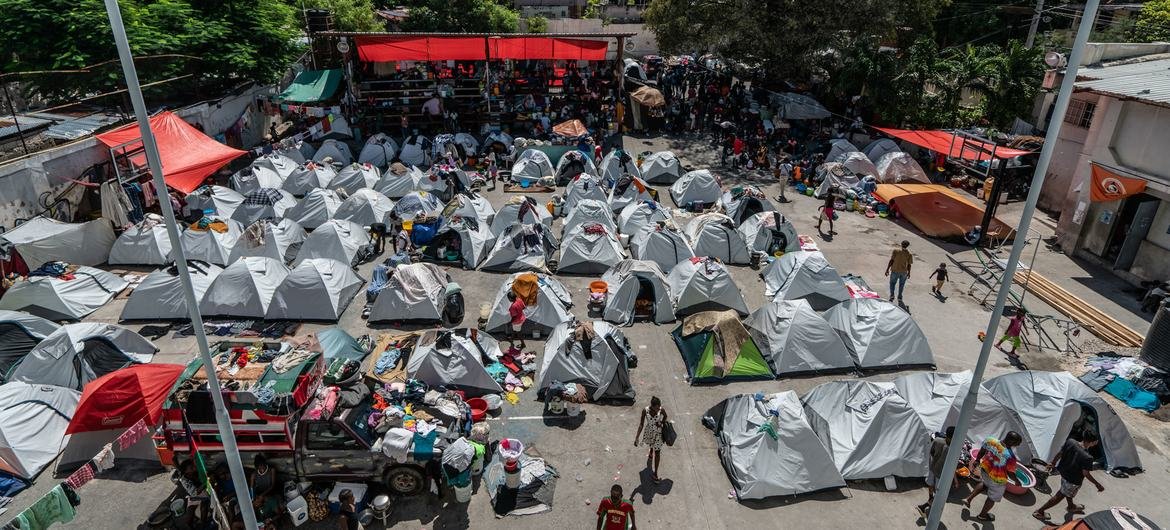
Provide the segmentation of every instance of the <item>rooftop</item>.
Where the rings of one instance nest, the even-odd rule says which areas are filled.
[[[1077,91],[1087,91],[1121,99],[1134,100],[1162,106],[1170,106],[1170,54],[1157,54],[1132,59],[1082,67],[1078,73],[1078,80],[1075,86]]]

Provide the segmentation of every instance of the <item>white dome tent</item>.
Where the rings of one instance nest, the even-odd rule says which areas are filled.
[[[381,177],[379,170],[373,165],[368,163],[364,164],[352,163],[342,168],[338,171],[337,175],[329,184],[329,188],[331,189],[344,191],[347,195],[351,195],[360,190],[374,188]]]
[[[268,320],[292,320],[335,321],[339,319],[365,283],[346,263],[328,258],[303,259],[277,286],[265,313],[264,318]]]
[[[485,271],[504,272],[512,272],[529,270],[547,271],[547,264],[560,245],[549,228],[542,224],[528,225],[515,222],[498,235],[494,246],[480,268]],[[538,241],[535,246],[531,245],[532,240]]]
[[[301,246],[296,258],[296,264],[306,259],[319,258],[334,259],[354,266],[360,249],[370,243],[370,236],[362,226],[347,220],[331,219],[310,233]]]
[[[423,257],[440,263],[461,263],[465,269],[475,269],[487,256],[494,247],[496,236],[491,233],[487,224],[470,217],[452,217],[445,221],[436,233],[434,238],[419,250]],[[454,260],[449,259],[452,253],[458,253]]]
[[[773,300],[751,314],[744,320],[744,324],[763,355],[778,376],[787,376],[799,374],[837,372],[853,370],[855,366],[852,356],[835,330],[804,300]]]
[[[766,197],[763,191],[755,186],[737,186],[723,193],[720,199],[720,203],[726,215],[731,218],[737,227],[750,217],[760,213],[777,211],[775,207]]]
[[[171,261],[172,248],[165,224],[153,214],[148,214],[147,218],[124,231],[115,241],[108,259],[109,265],[161,265]]]
[[[765,284],[765,296],[770,299],[790,300],[806,299],[814,310],[823,311],[832,307],[843,301],[850,299],[850,294],[842,278],[820,251],[797,251],[785,254],[771,263],[759,273]]]
[[[665,273],[669,273],[678,263],[695,257],[695,253],[684,235],[668,223],[661,223],[656,225],[645,227],[631,237],[630,246],[631,258],[655,262]]]
[[[512,180],[519,182],[523,179],[530,180],[538,180],[544,177],[550,177],[554,175],[554,167],[551,160],[547,154],[542,151],[530,148],[523,151],[517,156],[512,168]]]
[[[395,208],[395,204],[392,200],[372,189],[361,189],[343,201],[334,214],[334,219],[350,221],[362,226],[369,226],[376,223],[385,223],[387,215]]]
[[[443,387],[463,391],[469,397],[504,393],[502,389],[484,367],[483,358],[499,359],[502,355],[497,341],[486,333],[478,333],[467,328],[429,330],[424,332],[407,360],[405,369],[408,377],[421,381],[432,387]]]
[[[232,213],[231,218],[245,225],[249,225],[258,220],[267,219],[279,219],[283,217],[285,212],[297,204],[296,198],[287,191],[271,188],[264,188],[248,192],[245,196],[244,202]]]
[[[852,173],[856,175],[869,176],[878,177],[879,173],[877,168],[871,160],[862,153],[857,151],[846,153],[839,157],[836,161]]]
[[[495,295],[485,331],[489,333],[511,332],[509,308],[511,303],[505,295],[510,291],[515,292],[518,297],[525,299],[526,305],[525,311],[526,319],[521,330],[523,334],[530,334],[535,331],[547,336],[557,325],[573,319],[569,309],[572,305],[570,293],[558,280],[548,275],[529,272],[520,272],[512,275],[503,282]]]
[[[830,141],[831,148],[824,158],[825,162],[839,162],[844,155],[851,152],[859,152],[860,150],[853,144],[847,140],[843,139],[835,139]]]
[[[547,209],[533,198],[525,195],[521,196],[510,197],[507,201],[496,213],[491,222],[491,232],[497,236],[501,235],[511,224],[518,222],[522,224],[542,224],[547,228],[551,228],[554,219]]]
[[[258,256],[276,259],[284,263],[289,263],[295,258],[301,245],[309,235],[298,223],[289,219],[283,219],[278,222],[266,219],[262,219],[247,227],[233,249],[229,260],[229,264],[243,257]]]
[[[261,188],[261,186],[253,186],[244,188],[237,186],[238,191],[221,186],[214,185],[210,186],[205,185],[198,188],[184,198],[186,205],[183,211],[204,214],[211,210],[211,215],[228,218],[232,216],[237,208],[242,205],[245,199],[243,193]],[[279,187],[281,183],[277,183],[275,187]]]
[[[284,156],[292,160],[297,164],[303,164],[310,160],[317,150],[310,143],[303,141],[294,141],[291,139],[287,139],[278,144],[274,144],[273,155],[277,155]]]
[[[686,227],[686,234],[696,255],[715,257],[724,263],[737,264],[746,264],[750,262],[750,256],[748,252],[746,243],[736,229],[732,219],[723,214],[715,213],[706,213],[698,216],[690,220]]]
[[[104,306],[129,285],[127,281],[116,275],[93,267],[81,266],[74,273],[74,280],[65,280],[57,277],[41,276],[34,276],[17,283],[6,291],[0,301],[0,310],[24,311],[49,320],[78,320]]]
[[[201,313],[206,316],[213,316],[264,319],[270,304],[278,287],[289,274],[289,269],[282,261],[263,257],[245,257],[227,266],[211,284],[205,293],[200,305]]]
[[[33,385],[17,382],[0,385],[0,471],[31,482],[40,472],[57,459],[67,437],[65,433],[80,400],[80,391],[48,385]]]
[[[591,157],[578,150],[571,150],[562,155],[554,171],[557,186],[563,186],[582,173],[590,175],[597,175],[597,169]]]
[[[742,316],[746,316],[748,312],[742,293],[723,264],[709,257],[695,257],[678,263],[671,271],[667,278],[670,291],[674,303],[676,316],[683,316],[705,311],[735,310]]]
[[[617,238],[606,226],[596,223],[584,223],[572,227],[561,242],[559,259],[557,269],[557,274],[585,274],[596,275],[608,270],[624,258],[624,250]]]
[[[603,312],[603,319],[619,325],[631,325],[638,316],[640,301],[649,302],[650,311],[643,316],[658,324],[670,322],[676,318],[667,277],[653,261],[626,259],[616,264],[602,276],[602,281],[606,282],[608,294]]]
[[[882,157],[890,153],[902,152],[895,141],[889,138],[879,138],[870,142],[862,151],[867,158],[876,164]]]
[[[424,191],[414,191],[406,195],[397,201],[394,206],[392,211],[401,219],[406,220],[412,220],[418,218],[436,218],[442,213],[444,205],[437,195]]]
[[[353,162],[353,156],[347,144],[336,139],[328,139],[323,141],[321,145],[312,157],[312,161],[323,165],[327,158],[334,167],[339,167],[347,165]]]
[[[642,178],[647,182],[653,184],[671,184],[678,180],[682,174],[681,164],[672,151],[660,151],[648,155],[643,161],[641,165]]]
[[[621,233],[632,237],[645,228],[656,226],[660,222],[672,221],[673,217],[669,210],[656,201],[636,201],[625,206],[618,214],[618,229]]]
[[[564,322],[555,327],[546,342],[537,388],[543,393],[555,381],[565,384],[572,383],[584,386],[590,401],[613,400],[634,400],[636,395],[630,375],[627,358],[630,352],[629,342],[619,328],[602,321],[593,321],[588,324],[594,335],[589,341],[578,340],[576,336],[577,327],[584,324],[572,322]]]
[[[215,218],[210,218],[211,223],[205,228],[200,228],[197,224],[191,225],[183,232],[181,239],[185,257],[189,260],[203,261],[209,263],[224,266],[229,263],[232,250],[243,233],[243,225],[237,221],[231,219]],[[224,223],[226,230],[221,232],[214,228],[220,222]]]
[[[63,326],[40,343],[12,370],[8,380],[37,385],[49,385],[79,390],[92,380],[123,367],[138,363],[150,363],[158,349],[149,341],[131,330],[118,325],[99,323],[77,323]]]
[[[585,199],[578,202],[575,208],[571,209],[563,223],[562,234],[566,235],[575,227],[584,224],[599,224],[605,227],[611,233],[616,233],[616,226],[613,221],[610,209],[606,203],[592,199]]]
[[[595,200],[603,203],[607,203],[609,190],[597,178],[587,174],[582,173],[568,183],[565,188],[563,206],[563,211],[572,211],[580,201],[588,199]]]
[[[299,168],[285,180],[281,188],[298,197],[302,197],[315,188],[328,188],[330,184],[337,174],[333,166],[311,162]]]
[[[295,206],[285,211],[285,218],[293,220],[306,229],[311,230],[318,227],[333,217],[338,209],[344,201],[334,190],[317,188],[307,193],[303,199]]]
[[[655,200],[656,195],[647,183],[638,177],[630,176],[622,176],[617,179],[612,190],[609,192],[608,201],[610,208],[615,212],[619,212],[631,203]]]
[[[131,293],[119,318],[124,321],[135,320],[189,320],[189,313],[176,267],[172,266],[151,272]],[[196,300],[202,300],[204,293],[223,269],[218,266],[201,262],[188,261],[188,268]]]
[[[359,153],[357,162],[360,164],[370,164],[379,168],[387,167],[396,156],[398,151],[398,145],[393,139],[383,133],[376,133],[368,138],[362,149]]]
[[[774,255],[778,252],[789,253],[794,252],[800,249],[799,239],[794,227],[783,215],[776,211],[758,213],[747,218],[737,229],[746,244],[749,251],[763,252],[769,255]]]
[[[464,156],[469,157],[473,157],[478,155],[480,150],[480,145],[478,140],[473,135],[463,132],[454,134],[454,141],[463,151]]]
[[[878,183],[920,183],[929,184],[930,180],[923,169],[916,160],[908,154],[900,151],[884,154],[876,163],[876,168],[878,172],[877,179]]]
[[[470,192],[456,194],[446,204],[441,214],[443,218],[450,219],[456,217],[473,218],[486,227],[492,220],[496,213],[491,203],[486,197]]]
[[[599,175],[604,182],[614,182],[624,174],[629,174],[641,178],[642,174],[635,161],[623,149],[614,149],[603,157],[598,168]]]
[[[713,205],[718,202],[722,194],[721,185],[718,178],[708,170],[703,169],[687,172],[670,186],[670,195],[675,205],[681,207],[694,203],[705,205]]]
[[[838,333],[853,356],[858,367],[864,369],[889,369],[910,366],[934,366],[935,362],[931,348],[924,334],[910,315],[898,306],[881,299],[859,298],[844,301],[826,311],[824,317]]]
[[[380,291],[370,310],[369,322],[404,321],[441,323],[446,305],[447,291],[451,278],[442,268],[430,263],[414,263],[398,266],[392,269],[386,287]]]
[[[392,199],[398,199],[415,190],[416,184],[427,176],[417,167],[394,163],[387,170],[373,188],[380,193]]]
[[[426,167],[430,166],[429,151],[430,140],[421,135],[415,134],[407,138],[399,151],[398,158],[402,163],[408,166],[420,167]]]

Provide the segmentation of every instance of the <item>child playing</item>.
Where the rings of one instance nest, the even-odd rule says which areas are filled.
[[[935,278],[936,282],[932,289],[932,293],[940,296],[942,295],[941,290],[948,278],[948,274],[945,263],[940,263],[939,267],[933,271],[929,278]]]
[[[996,344],[997,349],[1003,350],[1000,346],[1005,340],[1010,342],[1012,346],[1011,350],[1005,352],[1009,357],[1018,358],[1016,351],[1021,343],[1021,336],[1024,331],[1024,323],[1026,315],[1026,310],[1021,307],[1016,310],[1015,314],[1011,319],[1005,333]]]

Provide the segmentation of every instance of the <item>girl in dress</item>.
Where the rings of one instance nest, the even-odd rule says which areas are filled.
[[[667,420],[667,414],[658,397],[654,396],[651,400],[650,405],[642,411],[637,433],[634,442],[635,447],[639,445],[639,440],[649,448],[647,459],[647,467],[652,470],[655,483],[661,482],[658,473],[660,461],[661,450],[664,443],[663,438],[663,429]]]

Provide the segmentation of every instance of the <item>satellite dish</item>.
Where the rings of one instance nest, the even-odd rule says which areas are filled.
[[[339,53],[345,54],[350,51],[350,47],[346,39],[342,37],[339,41],[336,47]]]
[[[1063,67],[1067,65],[1067,59],[1063,54],[1053,51],[1045,53],[1044,59],[1044,63],[1050,67],[1057,68]]]

